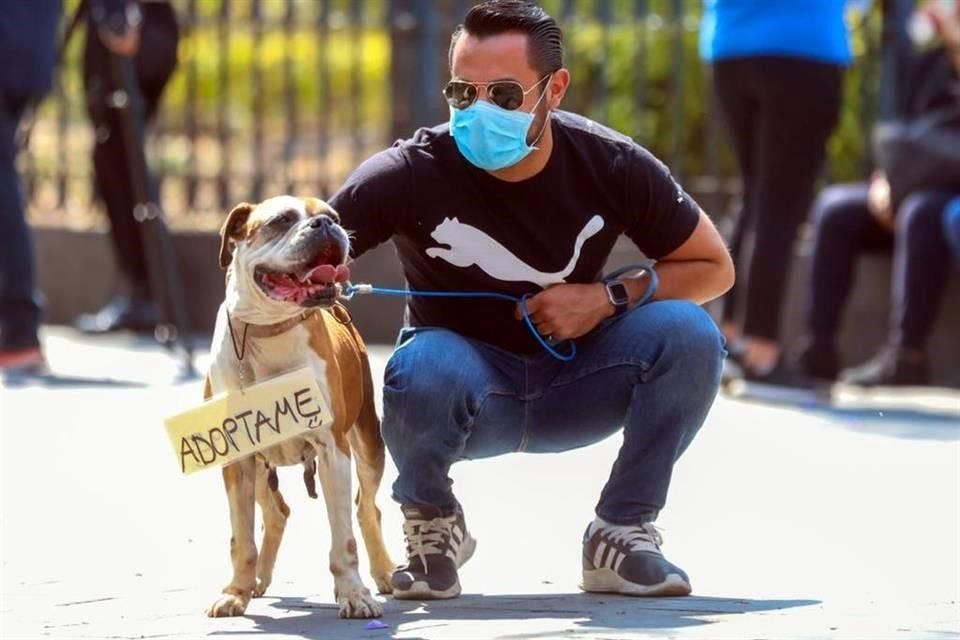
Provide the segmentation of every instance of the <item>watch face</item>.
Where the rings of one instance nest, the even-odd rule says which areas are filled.
[[[626,287],[622,282],[614,281],[606,284],[609,300],[616,306],[621,306],[629,304],[629,295]]]

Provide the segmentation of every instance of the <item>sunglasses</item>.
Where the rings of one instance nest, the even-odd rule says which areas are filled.
[[[521,107],[527,94],[531,92],[550,77],[550,73],[539,80],[526,91],[519,82],[512,80],[506,80],[483,83],[477,83],[461,81],[450,81],[443,90],[444,97],[449,105],[456,109],[465,109],[475,103],[479,96],[481,86],[485,87],[487,95],[490,101],[503,109],[512,111]]]

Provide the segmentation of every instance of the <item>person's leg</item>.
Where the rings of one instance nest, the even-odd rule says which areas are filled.
[[[854,278],[856,259],[861,250],[869,250],[891,244],[890,234],[877,223],[869,211],[867,203],[868,186],[864,183],[832,185],[819,195],[813,209],[814,238],[808,286],[806,317],[806,325],[809,341],[800,356],[800,367],[804,374],[817,378],[831,380],[836,378],[839,367],[835,341],[842,315]]]
[[[924,385],[930,381],[925,351],[926,344],[942,298],[950,268],[950,252],[943,235],[942,222],[943,213],[953,194],[938,192],[917,192],[904,199],[897,210],[891,289],[891,311],[888,344],[874,357],[865,364],[845,372],[841,378],[849,384],[868,386]]]
[[[948,205],[944,211],[943,220],[944,235],[950,249],[955,264],[960,270],[960,196],[955,196]]]
[[[611,591],[634,595],[684,595],[691,591],[687,574],[664,559],[659,549],[661,539],[652,524],[665,504],[674,464],[700,429],[714,400],[719,385],[724,351],[722,337],[711,317],[700,307],[687,301],[663,301],[642,306],[608,322],[577,342],[577,357],[573,362],[558,364],[543,356],[531,370],[524,450],[531,452],[556,452],[590,444],[622,429],[623,443],[595,510],[597,518],[588,528],[584,538],[584,588],[589,591]]]
[[[716,62],[712,68],[714,90],[727,128],[740,172],[742,185],[741,206],[730,230],[728,244],[735,263],[739,265],[745,234],[752,229],[752,210],[750,206],[755,178],[753,155],[755,147],[755,121],[758,107],[752,75],[752,61],[747,58]],[[722,329],[731,346],[740,337],[741,329],[738,313],[742,310],[742,304],[737,303],[744,290],[745,279],[738,276],[737,281],[724,297],[721,314]]]
[[[724,341],[711,317],[700,307],[687,301],[660,301],[644,305],[606,323],[577,341],[577,357],[569,363],[551,363],[542,357],[539,370],[532,372],[524,450],[533,453],[562,451],[591,444],[623,429],[623,445],[597,505],[596,515],[613,524],[635,525],[654,521],[665,503],[673,464],[685,450],[704,421],[716,395],[724,351]]]
[[[824,160],[827,140],[837,121],[842,89],[842,70],[836,66],[786,58],[767,58],[762,68],[764,78],[759,116],[756,121],[756,182],[751,205],[756,221],[753,242],[745,247],[747,282],[743,331],[747,341],[745,360],[748,369],[762,375],[777,366],[780,357],[779,338],[782,302],[790,270],[797,230],[807,215],[813,198],[813,189]]]
[[[103,203],[110,222],[110,237],[121,276],[118,294],[103,308],[94,313],[81,315],[74,321],[78,329],[92,334],[125,329],[151,331],[157,322],[157,312],[151,300],[143,240],[140,227],[133,214],[136,201],[129,173],[128,153],[123,138],[121,115],[110,104],[110,95],[117,89],[110,73],[110,53],[99,38],[96,31],[89,26],[84,54],[83,69],[88,113],[94,132],[93,166],[96,190]]]
[[[921,352],[925,349],[945,288],[950,266],[950,252],[942,232],[942,214],[954,194],[939,192],[923,192],[909,195],[897,210],[893,275],[890,343],[903,349]]]
[[[408,561],[392,577],[395,598],[451,598],[460,593],[457,569],[470,557],[475,543],[467,531],[463,512],[452,492],[449,471],[453,463],[466,457],[484,457],[519,450],[522,436],[524,361],[497,349],[438,328],[404,330],[385,370],[382,434],[399,473],[393,487],[393,498],[401,503],[405,518],[404,530],[408,549]]]
[[[16,134],[18,125],[27,103],[26,99],[0,94],[0,226],[4,230],[0,235],[0,368],[34,365],[42,361],[39,345],[38,330],[41,310],[36,284],[32,239],[25,215],[23,198],[16,166]]]

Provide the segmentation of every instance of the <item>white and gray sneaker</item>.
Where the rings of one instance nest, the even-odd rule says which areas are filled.
[[[691,593],[690,581],[685,572],[665,559],[660,549],[663,540],[658,530],[650,523],[634,526],[624,526],[609,524],[599,518],[586,527],[583,542],[583,573],[581,587],[586,592],[614,593],[636,596],[685,596]]]
[[[393,597],[399,599],[447,599],[457,597],[461,591],[457,571],[474,553],[477,541],[467,531],[462,510],[459,505],[453,514],[445,514],[435,507],[403,505],[402,509],[405,519],[403,526],[407,547],[407,563],[397,568],[392,577]]]

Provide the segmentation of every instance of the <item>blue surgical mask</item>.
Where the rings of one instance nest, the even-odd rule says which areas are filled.
[[[534,114],[518,110],[506,110],[484,100],[478,100],[465,109],[450,108],[450,130],[460,152],[471,164],[483,170],[494,171],[510,167],[520,162],[537,147],[527,144],[527,137],[531,126],[535,118]]]

